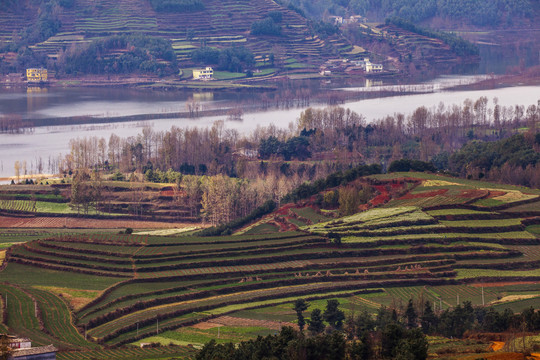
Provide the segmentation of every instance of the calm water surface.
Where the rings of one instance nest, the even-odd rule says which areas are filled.
[[[118,89],[103,91],[103,89],[57,89],[53,88],[42,92],[28,92],[21,90],[0,90],[0,115],[9,114],[16,114],[25,119],[76,116],[110,117],[143,114],[156,114],[186,111],[186,100],[194,94],[142,92],[126,89]],[[226,120],[226,116],[209,116],[197,118],[159,119],[145,121],[64,126],[36,127],[33,133],[17,134],[0,134],[0,177],[12,176],[14,172],[14,161],[27,161],[28,170],[41,157],[46,172],[48,159],[69,152],[69,140],[73,138],[96,136],[108,139],[112,132],[121,137],[136,136],[144,126],[150,126],[156,131],[169,130],[171,126],[184,127],[209,127],[217,120]],[[425,94],[417,94],[379,98],[350,102],[343,105],[365,116],[368,122],[396,113],[410,114],[419,106],[436,107],[441,101],[447,106],[454,104],[460,105],[468,98],[475,100],[483,95],[489,98],[491,104],[494,97],[498,97],[500,105],[535,105],[540,98],[540,86],[520,86],[498,89],[470,91],[446,91],[446,87],[457,82],[469,81],[469,77],[454,77],[441,78],[420,85],[434,88],[436,92]],[[236,129],[245,135],[260,126],[274,125],[283,128],[296,121],[304,108],[283,109],[263,112],[245,112],[242,121],[226,121],[226,127]],[[233,106],[246,98],[256,96],[252,94],[239,94],[200,93],[194,95],[204,109],[210,109]],[[365,88],[355,88],[350,91],[365,91]],[[313,107],[325,107],[320,104]]]

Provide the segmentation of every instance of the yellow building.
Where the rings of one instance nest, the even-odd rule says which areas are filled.
[[[193,72],[193,79],[198,80],[209,80],[213,78],[213,68],[211,67],[207,67],[204,69],[194,69]]]
[[[29,82],[46,82],[48,78],[48,74],[47,69],[41,68],[30,68],[26,70],[26,75],[28,83]]]

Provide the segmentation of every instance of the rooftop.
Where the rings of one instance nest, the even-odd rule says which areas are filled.
[[[19,357],[33,355],[45,354],[47,353],[56,352],[59,350],[53,345],[48,345],[46,346],[36,347],[24,349],[17,349],[13,350],[12,357],[13,359],[17,359]]]

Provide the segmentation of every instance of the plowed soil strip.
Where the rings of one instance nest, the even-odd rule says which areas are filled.
[[[76,228],[99,229],[119,229],[129,227],[134,229],[163,228],[181,228],[193,226],[193,224],[185,223],[174,223],[166,222],[144,221],[119,220],[109,219],[86,219],[82,218],[44,217],[36,217],[26,218],[16,217],[0,216],[0,227],[5,228]]]
[[[273,330],[280,330],[282,327],[287,326],[297,329],[298,327],[297,325],[292,323],[286,322],[282,322],[252,319],[232,317],[233,316],[222,316],[217,318],[210,321],[200,323],[192,326],[195,328],[200,329],[209,329],[215,327],[221,326],[244,327],[262,327],[267,328]]]

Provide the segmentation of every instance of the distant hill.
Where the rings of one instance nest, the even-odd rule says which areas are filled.
[[[538,1],[530,0],[479,0],[475,1],[463,0],[403,0],[391,1],[369,0],[282,0],[282,1],[300,9],[309,16],[321,18],[332,14],[341,16],[355,14],[366,16],[371,20],[382,21],[387,18],[397,16],[413,22],[431,22],[441,24],[450,22],[456,24],[496,27],[506,27],[516,24],[523,25],[523,20],[531,20],[538,11]]]
[[[406,40],[392,38],[396,30],[376,27],[377,24],[359,24],[355,30],[340,28],[334,25],[327,15],[359,13],[382,18],[396,14],[410,20],[418,17],[405,15],[401,10],[388,10],[375,2],[361,11],[356,1],[340,1],[339,7],[336,0],[305,2],[298,0],[251,0],[25,0],[21,1],[5,0],[0,5],[0,73],[19,72],[30,66],[46,66],[54,72],[67,75],[96,74],[146,73],[160,76],[178,74],[178,70],[197,66],[214,65],[219,70],[256,73],[259,78],[270,76],[277,71],[316,72],[326,60],[339,58],[358,59],[369,57],[385,64],[385,68],[409,71],[412,61],[418,70],[437,64],[447,65],[461,61],[459,53],[446,41],[431,35],[410,33],[405,34]],[[522,16],[527,15],[525,10],[514,10],[513,5],[508,8]],[[189,78],[192,71],[185,71],[182,76]],[[380,42],[385,42],[383,49],[390,49],[381,52]],[[516,5],[529,0],[516,0]],[[520,9],[528,8],[525,3]],[[229,51],[232,47],[240,50]]]
[[[131,35],[142,34],[170,40],[177,59],[182,65],[192,65],[191,53],[195,48],[206,47],[226,48],[236,46],[244,46],[252,52],[257,64],[278,63],[282,65],[304,62],[308,64],[320,62],[343,51],[349,51],[353,48],[339,35],[320,37],[311,30],[308,19],[298,13],[271,0],[169,0],[165,1],[143,0],[40,0],[42,1],[3,2],[0,14],[0,52],[10,52],[29,57],[24,61],[19,61],[19,65],[43,64],[49,59],[62,59],[63,54],[76,46],[84,49],[90,42],[116,35]],[[274,29],[274,33],[268,31],[268,25]],[[28,46],[31,55],[24,50]],[[118,51],[129,50],[119,48]]]

